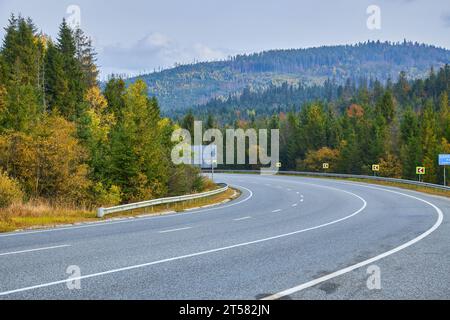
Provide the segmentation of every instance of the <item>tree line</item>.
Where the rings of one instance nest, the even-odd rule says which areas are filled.
[[[449,102],[450,80],[450,65],[445,65],[437,71],[431,69],[427,77],[423,79],[408,80],[405,72],[401,72],[395,83],[389,80],[384,84],[376,80],[370,82],[362,81],[357,85],[350,80],[343,86],[337,86],[327,83],[320,88],[316,86],[294,88],[286,84],[278,88],[273,87],[263,92],[244,92],[240,98],[234,97],[225,102],[213,101],[209,106],[238,106],[240,101],[244,101],[244,108],[220,109],[225,114],[216,119],[213,109],[207,109],[208,114],[201,114],[190,112],[180,121],[181,126],[188,128],[195,117],[205,120],[211,126],[224,129],[231,128],[280,129],[280,157],[284,170],[323,171],[323,163],[330,163],[329,172],[360,174],[372,174],[372,164],[380,164],[380,175],[390,177],[416,179],[416,166],[425,166],[427,171],[423,181],[435,183],[443,183],[443,171],[438,164],[438,153],[450,153],[450,111]],[[274,101],[283,101],[285,107],[291,103],[298,106],[289,110],[273,108]],[[304,93],[309,91],[323,95],[318,99],[305,101]],[[251,101],[259,103],[259,108],[252,108]]]
[[[38,33],[32,19],[11,15],[0,51],[0,206],[7,206],[13,201],[33,199],[44,199],[52,203],[60,203],[87,207],[109,205],[201,190],[203,182],[196,169],[188,166],[174,166],[170,160],[171,135],[176,126],[171,120],[161,117],[157,100],[148,96],[148,89],[144,82],[139,81],[127,87],[121,78],[112,76],[102,92],[97,81],[96,54],[89,37],[79,28],[72,29],[63,19],[55,41],[43,33]]]

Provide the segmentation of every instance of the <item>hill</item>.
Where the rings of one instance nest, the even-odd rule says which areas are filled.
[[[445,64],[450,62],[450,50],[428,45],[404,41],[400,43],[370,41],[353,45],[326,46],[303,49],[275,50],[246,55],[238,55],[225,61],[206,62],[179,66],[174,68],[129,79],[128,82],[134,82],[138,79],[143,79],[149,87],[149,94],[158,97],[163,113],[168,114],[174,111],[181,111],[195,106],[204,104],[213,98],[227,97],[231,94],[237,94],[247,87],[253,90],[261,90],[273,85],[277,86],[283,83],[294,84],[302,83],[306,85],[317,84],[322,84],[328,79],[334,79],[335,84],[343,84],[348,79],[353,79],[356,83],[362,79],[377,79],[384,83],[389,79],[396,79],[401,71],[405,71],[407,77],[412,79],[426,77],[431,67],[438,68]]]

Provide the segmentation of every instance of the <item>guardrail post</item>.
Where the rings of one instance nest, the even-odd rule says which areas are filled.
[[[104,208],[98,208],[97,213],[97,217],[99,218],[103,218],[104,216]]]

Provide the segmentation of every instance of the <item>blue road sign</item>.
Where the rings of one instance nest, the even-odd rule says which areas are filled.
[[[448,166],[446,165],[450,166],[450,154],[440,154],[439,157],[439,165],[444,166]]]

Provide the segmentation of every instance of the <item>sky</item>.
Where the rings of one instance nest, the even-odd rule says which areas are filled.
[[[0,0],[0,25],[6,26],[11,13],[20,14],[31,17],[40,30],[55,39],[63,17],[74,23],[79,23],[81,27],[93,40],[97,52],[102,78],[112,73],[133,75],[171,67],[178,63],[187,63],[225,59],[232,55],[257,52],[270,49],[305,48],[325,45],[352,44],[369,40],[395,41],[412,40],[450,49],[450,0],[246,0],[87,0]],[[4,36],[3,28],[0,32],[0,39]]]

